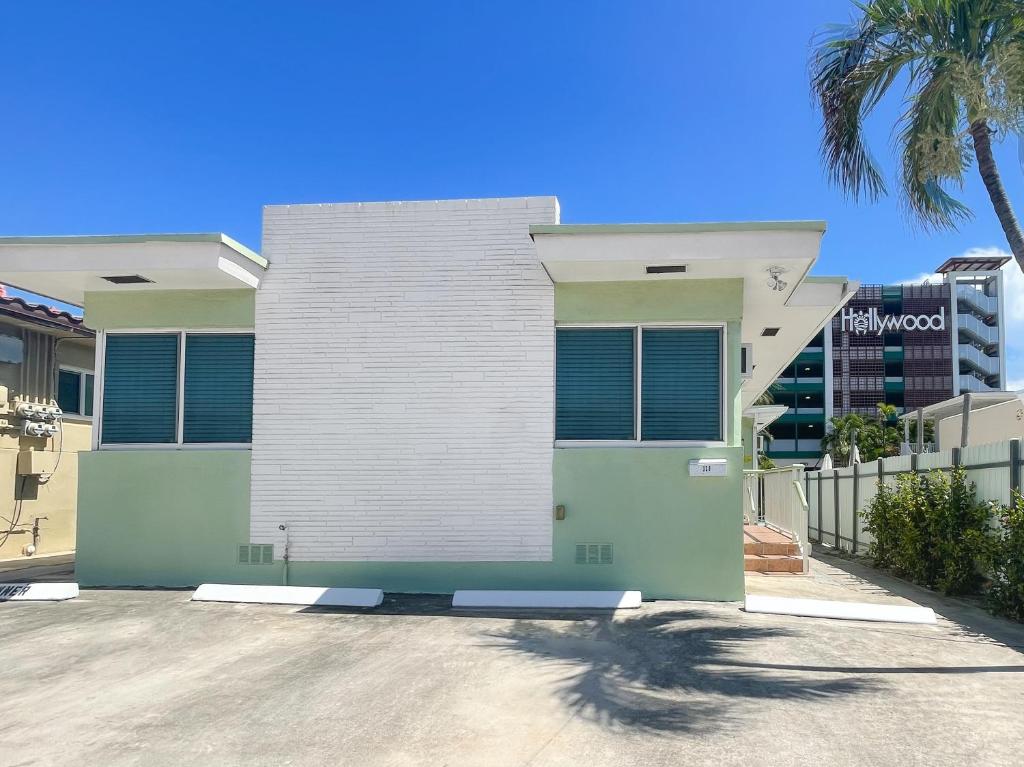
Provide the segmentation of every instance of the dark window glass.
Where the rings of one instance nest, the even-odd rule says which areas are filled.
[[[722,439],[721,332],[716,329],[673,329],[660,328],[642,330],[641,379],[641,438],[648,441],[671,440],[713,441]]]
[[[253,335],[225,334],[187,334],[185,345],[183,441],[187,443],[251,443],[252,418],[254,339]]]
[[[58,375],[57,402],[58,406],[65,414],[80,414],[81,384],[82,375],[76,371],[60,370]]]
[[[103,411],[101,438],[105,444],[160,443],[172,443],[176,441],[177,377],[178,363],[178,336],[173,334],[132,334],[128,335],[111,335],[107,337],[104,368]]]
[[[634,410],[634,382],[635,374],[634,359],[635,331],[631,328],[620,329],[561,328],[556,330],[556,416],[555,433],[557,439],[600,440],[635,440]]]

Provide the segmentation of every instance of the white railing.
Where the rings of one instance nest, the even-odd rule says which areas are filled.
[[[983,313],[990,315],[995,315],[998,311],[998,298],[993,296],[989,296],[977,289],[966,285],[957,285],[957,299],[972,305]]]
[[[753,499],[760,498],[759,516],[753,515],[748,518],[753,522],[758,521],[772,528],[792,536],[799,546],[803,560],[803,570],[807,573],[810,548],[808,530],[809,511],[803,488],[804,480],[804,468],[800,464],[784,468],[762,471],[745,472],[745,495]]]
[[[971,314],[960,313],[958,316],[958,329],[973,336],[986,345],[991,345],[998,342],[1000,331],[998,327],[989,326],[980,321],[978,318]]]

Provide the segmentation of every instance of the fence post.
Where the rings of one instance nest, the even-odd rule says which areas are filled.
[[[818,533],[817,537],[819,544],[824,545],[823,536],[823,484],[822,477],[823,471],[819,468],[817,475],[817,493],[818,503],[817,507],[818,519],[818,523],[817,527]]]
[[[855,463],[853,467],[853,498],[852,521],[852,538],[851,551],[855,556],[857,552],[858,532],[859,484],[860,470],[860,464]]]
[[[837,551],[841,549],[840,538],[840,504],[839,481],[838,469],[833,469],[833,476],[834,506],[834,516],[835,520],[834,529],[834,547]]]
[[[1014,494],[1021,491],[1022,474],[1021,449],[1021,441],[1019,438],[1010,440],[1010,479],[1011,503],[1014,503]]]

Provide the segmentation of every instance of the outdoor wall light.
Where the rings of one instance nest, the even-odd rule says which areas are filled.
[[[781,275],[787,270],[777,266],[772,266],[768,268],[769,278],[766,282],[769,288],[775,291],[780,292],[786,289],[788,283],[781,279]]]

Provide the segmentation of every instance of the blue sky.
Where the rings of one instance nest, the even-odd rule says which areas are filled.
[[[0,233],[13,234],[223,231],[259,249],[261,205],[275,203],[557,194],[565,223],[825,218],[829,225],[816,273],[845,273],[866,282],[898,281],[929,271],[946,258],[976,248],[1007,248],[974,169],[961,196],[977,213],[959,232],[924,234],[903,218],[896,198],[857,207],[825,183],[817,153],[819,125],[807,88],[809,40],[823,25],[851,18],[849,0],[789,0],[785,3],[603,2],[221,2],[24,3],[7,6],[0,30],[0,79],[5,97],[0,130]],[[1008,193],[1024,215],[1024,180],[1015,140],[996,147]],[[890,129],[900,106],[892,100],[869,127],[877,158],[891,171]],[[1014,349],[1011,377],[1024,379],[1024,349]],[[1013,311],[1024,337],[1024,297]],[[1016,272],[1012,283],[1024,294],[1024,281]]]

